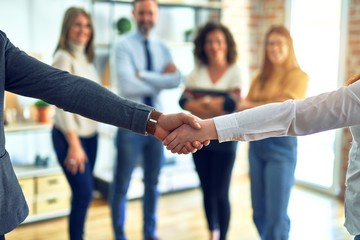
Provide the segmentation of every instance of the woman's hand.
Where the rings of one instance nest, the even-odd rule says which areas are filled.
[[[71,172],[72,174],[76,174],[77,172],[84,173],[85,169],[85,164],[87,160],[87,157],[85,152],[81,144],[80,138],[79,137],[75,131],[70,131],[66,133],[66,138],[69,145],[67,156],[65,159],[64,164],[67,170]]]
[[[65,167],[73,174],[76,174],[77,172],[84,173],[85,169],[85,164],[87,160],[87,157],[85,152],[82,147],[69,147],[68,153],[64,163]]]

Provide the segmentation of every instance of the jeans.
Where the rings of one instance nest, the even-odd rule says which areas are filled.
[[[203,193],[203,200],[209,231],[219,230],[220,234],[219,240],[226,240],[230,220],[231,210],[229,198],[229,189],[231,177],[236,155],[236,150],[237,142],[229,142],[221,143],[223,150],[216,146],[221,144],[217,141],[212,141],[209,146],[193,154],[194,162],[201,184],[201,189]]]
[[[355,240],[360,240],[360,235],[356,235],[354,239]]]
[[[275,138],[270,138],[258,141],[251,142],[249,148],[249,160],[251,191],[251,196],[253,211],[253,220],[260,236],[262,240],[287,240],[289,236],[290,226],[290,220],[287,212],[291,189],[294,183],[294,174],[297,158],[297,137],[277,137]]]
[[[122,129],[118,129],[116,142],[117,152],[117,158],[113,181],[110,190],[110,201],[113,227],[116,240],[125,240],[126,238],[124,229],[125,221],[127,197],[126,197],[130,182],[133,170],[137,165],[139,160],[142,159],[144,189],[143,204],[143,233],[144,237],[154,237],[156,234],[156,210],[158,198],[158,189],[157,191],[158,178],[162,164],[164,155],[164,149],[162,143],[152,136],[144,136]]]
[[[0,235],[0,240],[5,240],[5,235]]]
[[[79,240],[83,239],[84,229],[84,225],[88,208],[92,199],[93,189],[93,171],[96,159],[98,140],[98,134],[88,138],[80,138],[82,146],[88,158],[85,167],[84,173],[79,173],[73,174],[68,171],[64,164],[64,162],[68,152],[68,143],[63,133],[56,128],[53,128],[52,133],[52,138],[54,147],[59,163],[61,166],[69,183],[72,192],[71,209],[69,217],[69,235],[71,240]]]

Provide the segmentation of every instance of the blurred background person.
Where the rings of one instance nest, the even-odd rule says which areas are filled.
[[[87,118],[57,108],[55,113],[54,124],[52,131],[52,139],[57,158],[66,176],[72,191],[71,208],[69,219],[69,235],[71,240],[79,240],[83,239],[84,231],[84,226],[88,208],[92,199],[93,187],[93,171],[96,158],[98,142],[97,123]],[[54,56],[53,66],[79,76],[87,78],[99,83],[99,81],[93,62],[94,58],[94,48],[93,44],[94,34],[94,30],[91,17],[83,8],[70,7],[65,13],[61,30],[60,38],[55,51]]]
[[[122,35],[115,44],[115,62],[116,74],[120,95],[131,100],[149,105],[161,110],[161,104],[158,98],[162,89],[177,88],[181,80],[181,75],[174,64],[169,50],[165,44],[151,32],[156,22],[158,15],[158,5],[156,0],[135,0],[133,3],[133,10],[132,14],[137,26],[136,30]],[[117,153],[117,157],[115,165],[113,181],[110,190],[110,199],[113,228],[116,240],[126,240],[125,226],[127,198],[127,194],[133,171],[141,158],[142,162],[144,189],[143,202],[143,233],[144,239],[149,240],[158,239],[156,235],[156,224],[157,220],[156,213],[159,192],[157,188],[158,180],[164,157],[164,148],[161,142],[152,136],[142,136],[123,129],[118,129],[116,140]]]
[[[220,23],[209,22],[199,29],[197,35],[194,40],[195,47],[194,52],[196,66],[186,80],[185,89],[179,101],[180,106],[184,109],[201,118],[210,118],[232,112],[236,110],[236,103],[240,100],[241,88],[241,80],[240,67],[236,64],[237,56],[236,45],[232,35],[226,26]],[[203,194],[203,202],[211,240],[225,240],[229,226],[230,218],[230,212],[229,189],[233,167],[236,155],[237,142],[232,142],[220,143],[213,140],[209,146],[193,154],[194,162],[200,181]]]
[[[294,183],[294,175],[297,159],[297,137],[276,137],[257,141],[250,142],[249,147],[249,164],[251,188],[251,196],[253,212],[253,219],[259,234],[263,240],[284,240],[288,239],[290,228],[290,220],[287,212],[291,189]],[[308,77],[306,73],[301,70],[296,58],[292,40],[289,32],[284,26],[272,26],[265,36],[264,56],[262,66],[259,73],[252,81],[246,98],[241,100],[237,110],[242,110],[274,102],[281,102],[290,99],[301,99],[305,97],[308,83]]]

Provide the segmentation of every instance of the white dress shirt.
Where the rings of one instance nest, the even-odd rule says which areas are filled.
[[[302,100],[289,100],[282,103],[274,103],[265,105],[229,115],[225,115],[214,118],[216,128],[220,142],[235,140],[246,141],[258,140],[269,137],[290,135],[295,136],[300,136],[343,127],[349,127],[353,136],[353,141],[349,155],[349,163],[346,178],[345,207],[345,226],[350,234],[356,235],[360,234],[360,159],[360,126],[355,126],[360,124],[360,80],[348,86],[340,88],[336,91],[325,93]]]
[[[360,227],[359,223],[360,219],[360,166],[360,126],[352,126],[350,128],[353,138],[351,148],[349,153],[348,170],[347,168],[346,179],[345,204],[345,226],[349,232],[354,235],[360,235]]]
[[[220,142],[236,140],[237,141],[249,141],[278,136],[300,136],[338,128],[360,125],[360,80],[347,87],[342,87],[336,91],[325,93],[302,100],[288,100],[282,103],[272,103],[232,114],[215,117],[214,120],[218,136]]]

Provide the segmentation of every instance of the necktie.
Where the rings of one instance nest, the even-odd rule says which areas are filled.
[[[152,61],[150,52],[149,47],[148,41],[146,38],[144,41],[145,54],[146,58],[146,70],[151,71],[152,69]],[[145,97],[144,98],[144,102],[146,105],[153,106],[152,96],[147,96]]]

